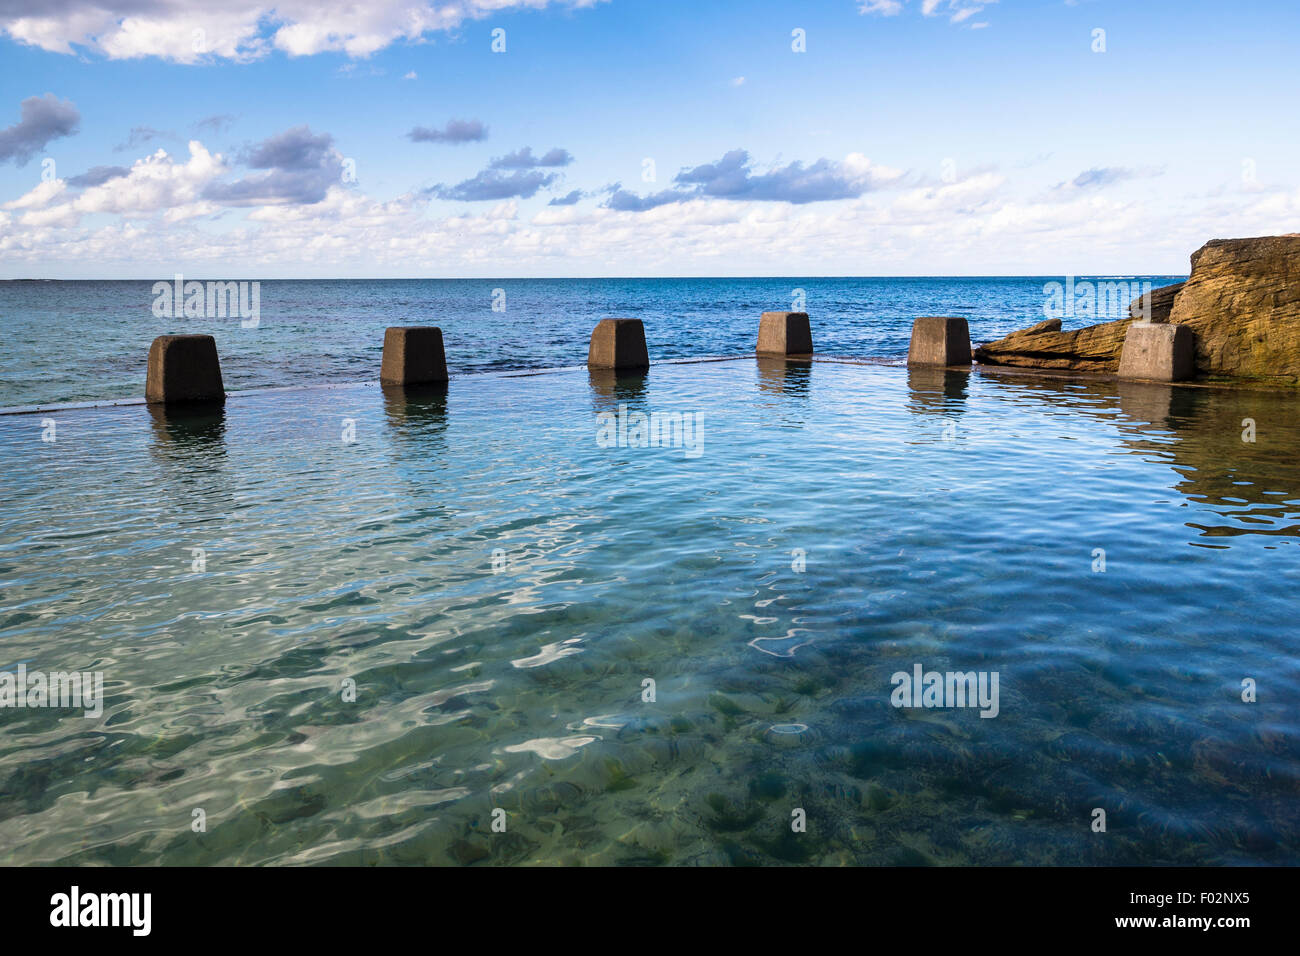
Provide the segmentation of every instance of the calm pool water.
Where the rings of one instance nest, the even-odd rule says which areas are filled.
[[[0,669],[103,671],[107,701],[99,718],[51,709],[0,709],[0,861],[6,863],[809,864],[1300,863],[1297,625],[1300,615],[1300,432],[1294,395],[1051,380],[831,363],[776,365],[748,360],[655,366],[644,378],[593,378],[585,371],[457,376],[445,395],[393,395],[368,386],[232,396],[221,414],[172,415],[134,406],[0,417]],[[999,710],[891,707],[892,674],[924,670],[999,673]],[[698,456],[683,448],[600,447],[597,416],[625,411],[697,413]],[[1092,832],[1095,809],[1106,810],[1107,832]],[[1244,679],[1255,681],[1257,701],[1242,702]]]

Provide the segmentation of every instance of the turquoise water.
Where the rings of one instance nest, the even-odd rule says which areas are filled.
[[[0,418],[0,668],[103,671],[107,701],[98,719],[60,710],[0,710],[0,858],[6,863],[819,864],[1300,863],[1297,622],[1300,438],[1293,395],[1050,380],[834,363],[760,363],[752,359],[654,366],[645,377],[614,379],[576,371],[458,376],[445,394],[403,395],[360,386],[242,395],[204,416],[125,406]],[[893,708],[891,675],[914,667],[999,673],[1000,710]],[[598,415],[625,409],[701,414],[700,450],[598,446]],[[1257,682],[1257,702],[1241,701],[1244,678]],[[56,420],[56,442],[41,441],[44,417]],[[1107,811],[1106,833],[1091,831],[1094,809]],[[1243,418],[1256,421],[1256,442],[1242,442]],[[793,811],[805,812],[807,832],[791,831]]]
[[[473,371],[571,366],[584,363],[591,329],[604,316],[630,316],[644,320],[651,360],[753,352],[762,310],[806,310],[811,314],[816,348],[825,355],[898,358],[906,354],[912,321],[918,314],[967,316],[974,341],[991,340],[1044,319],[1044,284],[1064,277],[788,278],[518,280],[314,280],[261,282],[257,328],[244,328],[238,318],[157,318],[151,281],[0,281],[0,320],[5,346],[0,352],[0,407],[142,397],[148,344],[160,334],[201,332],[215,335],[227,390],[370,381],[378,376],[384,329],[390,325],[433,324],[443,328],[451,374]],[[1094,319],[1081,316],[1066,319],[1066,328],[1090,324]],[[1157,287],[1185,277],[1143,277]]]

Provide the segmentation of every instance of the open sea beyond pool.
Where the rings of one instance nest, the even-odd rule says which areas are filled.
[[[804,288],[820,355],[901,358],[914,315],[963,314],[981,341],[1042,319],[1043,279],[263,282],[258,329],[230,320],[158,320],[147,283],[0,283],[0,406],[140,398],[148,341],[165,331],[215,332],[230,399],[221,410],[112,406],[0,415],[0,672],[102,672],[103,710],[0,707],[0,864],[1300,864],[1300,424],[1295,393],[1090,381],[841,362],[660,360],[752,351],[760,310],[789,308],[793,288]],[[384,325],[441,324],[453,377],[445,392],[381,390],[375,382]],[[563,367],[581,364],[592,325],[605,314],[643,317],[654,367],[633,377]],[[895,675],[924,671],[997,674],[996,716],[988,707],[894,707]],[[601,428],[639,413],[680,414],[695,427],[681,447],[639,447]],[[492,289],[506,289],[506,313],[491,312]]]
[[[808,311],[813,325],[815,348],[826,355],[893,358],[906,356],[913,318],[919,315],[967,316],[973,341],[988,341],[1044,319],[1044,284],[1066,280],[1066,276],[981,278],[841,278],[346,280],[261,281],[257,328],[244,328],[239,318],[157,318],[152,281],[0,281],[0,407],[142,397],[148,345],[159,334],[199,332],[215,335],[227,390],[375,380],[386,326],[435,324],[443,329],[450,373],[572,366],[585,363],[590,332],[602,317],[642,318],[651,360],[753,352],[762,310]],[[1147,276],[1119,280],[1156,287],[1183,280],[1185,276]],[[1082,327],[1100,319],[1080,314],[1065,317],[1064,328]]]

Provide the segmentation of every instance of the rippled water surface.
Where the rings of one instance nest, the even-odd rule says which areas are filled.
[[[654,366],[646,377],[611,379],[576,371],[458,376],[445,394],[395,394],[364,386],[242,395],[201,416],[127,407],[56,412],[56,442],[41,441],[44,415],[0,416],[0,669],[103,671],[107,701],[98,719],[58,710],[0,710],[0,851],[4,863],[821,864],[1300,863],[1297,630],[1300,438],[1294,395],[1061,381],[831,363],[777,364],[747,360]],[[998,671],[1000,710],[892,708],[891,675],[919,664],[936,671]],[[626,409],[703,414],[702,451],[597,446],[597,414]],[[1107,833],[1092,832],[1093,809],[1106,809]],[[793,810],[806,812],[807,833],[791,832]],[[505,810],[506,833],[492,833],[494,809]],[[1257,684],[1257,702],[1242,702],[1245,678]]]
[[[158,318],[153,311],[152,281],[0,281],[0,321],[5,347],[0,352],[0,407],[142,397],[149,342],[159,334],[202,332],[215,335],[228,390],[375,380],[387,325],[439,325],[444,331],[449,369],[456,372],[566,366],[584,363],[591,329],[603,316],[641,317],[652,360],[743,353],[754,350],[760,312],[775,309],[807,310],[812,318],[817,349],[827,355],[897,358],[906,354],[912,321],[918,314],[967,316],[974,341],[987,341],[1044,319],[1044,284],[1064,277],[848,278],[792,278],[363,280],[262,281],[260,285],[258,326],[245,329],[238,318]],[[1065,319],[1066,328],[1085,326],[1097,319],[1080,314]],[[1184,277],[1145,277],[1139,281],[1163,286]]]

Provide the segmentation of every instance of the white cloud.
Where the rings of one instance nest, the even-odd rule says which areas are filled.
[[[835,166],[844,179],[892,186],[816,203],[706,195],[637,211],[590,204],[539,206],[511,198],[447,216],[429,195],[414,191],[381,201],[335,179],[315,202],[283,203],[272,197],[235,207],[209,187],[230,182],[235,173],[222,157],[195,140],[183,161],[160,150],[135,162],[125,174],[80,191],[61,179],[44,182],[0,208],[0,260],[6,275],[66,274],[167,275],[176,267],[217,269],[226,275],[509,275],[852,274],[972,274],[1077,271],[1141,272],[1183,269],[1189,252],[1211,237],[1286,232],[1300,216],[1300,190],[1229,183],[1215,194],[1193,196],[1125,188],[1115,170],[1087,171],[1088,188],[1063,189],[981,168],[954,182],[918,184],[915,177],[852,152]],[[301,128],[268,139],[249,155],[257,164],[310,165],[315,155],[332,151],[324,135]],[[1166,224],[1156,237],[1148,226],[1155,220]]]
[[[183,164],[177,163],[162,149],[134,164],[128,175],[85,190],[73,203],[78,212],[90,213],[148,214],[195,202],[206,184],[228,170],[222,155],[212,154],[196,139],[188,144],[190,159]]]
[[[995,4],[999,0],[921,0],[920,9],[922,15],[928,17],[947,16],[951,24],[961,24],[990,5]],[[902,13],[908,0],[861,0],[858,9],[861,14],[874,14],[884,16],[896,16]],[[969,24],[970,29],[981,29],[987,27],[989,23],[981,21]]]
[[[45,182],[18,199],[5,204],[5,208],[28,210],[18,220],[25,227],[75,226],[83,215],[101,213],[137,216],[164,213],[170,222],[217,211],[216,205],[198,202],[202,188],[228,170],[222,156],[211,154],[198,140],[189,143],[190,158],[186,163],[177,163],[162,149],[136,162],[125,175],[75,193],[69,191],[64,180]]]
[[[81,46],[115,60],[150,57],[190,64],[214,58],[245,61],[261,58],[274,49],[298,57],[336,50],[354,57],[365,57],[398,41],[419,42],[427,34],[455,29],[464,23],[514,9],[541,9],[553,4],[571,7],[590,7],[601,0],[369,0],[361,5],[351,0],[252,0],[236,5],[222,0],[151,0],[147,4],[125,0],[10,0],[0,13],[0,29],[19,42],[68,55]]]
[[[66,183],[62,178],[44,181],[18,199],[4,203],[2,209],[27,209],[44,207],[53,199],[66,189]]]
[[[865,155],[855,152],[847,155],[842,164],[846,173],[854,179],[870,185],[873,188],[879,188],[894,182],[903,176],[903,170],[874,163]]]

